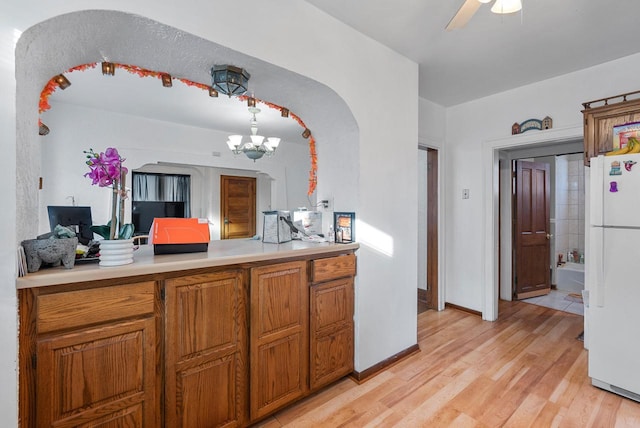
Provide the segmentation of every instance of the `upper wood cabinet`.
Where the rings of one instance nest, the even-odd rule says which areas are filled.
[[[246,290],[241,270],[229,270],[223,272],[188,276],[165,280],[166,341],[165,346],[165,426],[180,428],[231,427],[242,426],[246,420],[247,392],[246,366],[247,362]]]
[[[584,129],[584,164],[589,167],[591,158],[612,150],[613,146],[613,127],[627,123],[640,121],[640,91],[636,91],[607,98],[587,102],[583,103]]]

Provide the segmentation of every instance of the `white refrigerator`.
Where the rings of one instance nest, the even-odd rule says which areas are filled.
[[[589,305],[585,310],[585,331],[588,335],[588,366],[593,385],[640,402],[640,154],[619,156],[601,156],[591,159],[590,175],[589,214],[587,248],[587,284]]]

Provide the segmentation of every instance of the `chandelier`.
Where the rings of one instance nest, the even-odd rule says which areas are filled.
[[[256,160],[261,158],[265,155],[268,156],[272,156],[275,152],[280,142],[280,138],[274,137],[270,137],[266,138],[257,134],[257,123],[256,114],[260,113],[260,109],[256,107],[249,107],[248,109],[252,116],[250,120],[250,131],[251,129],[250,141],[242,142],[243,136],[241,135],[230,135],[227,144],[230,150],[235,154],[239,154],[244,153],[249,159]]]
[[[241,68],[230,65],[216,65],[211,69],[212,83],[212,89],[216,91],[227,95],[230,97],[233,95],[242,95],[247,92],[250,74]]]

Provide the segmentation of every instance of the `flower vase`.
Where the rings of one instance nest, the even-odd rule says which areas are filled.
[[[133,239],[129,239],[125,240],[101,240],[99,246],[99,266],[118,266],[133,263]]]

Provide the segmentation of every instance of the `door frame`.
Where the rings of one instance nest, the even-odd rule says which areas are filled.
[[[511,266],[512,232],[501,228],[500,222],[511,224],[511,209],[507,219],[504,213],[500,217],[500,193],[499,178],[500,174],[499,161],[502,150],[529,147],[536,148],[551,145],[571,143],[583,139],[583,125],[578,126],[514,135],[504,138],[482,141],[482,153],[484,202],[483,219],[483,240],[485,247],[482,255],[484,268],[484,272],[482,292],[483,304],[482,316],[483,320],[494,321],[498,319],[499,280],[505,278],[504,272],[505,266]],[[502,259],[503,275],[500,275],[499,263],[500,259],[500,251],[510,259]]]
[[[426,271],[427,286],[429,283],[430,279],[434,279],[431,289],[427,289],[427,307],[430,309],[438,309],[439,301],[439,288],[438,284],[440,275],[438,268],[438,261],[440,257],[439,248],[439,243],[442,238],[438,235],[439,189],[439,151],[436,149],[427,148],[427,232],[426,236],[427,242],[427,267]],[[435,239],[435,245],[431,244]],[[431,168],[428,165],[433,164]]]
[[[432,149],[437,151],[437,231],[438,237],[437,250],[438,254],[437,267],[438,274],[437,281],[437,310],[442,311],[445,307],[445,260],[446,256],[445,251],[445,224],[446,222],[444,197],[445,193],[445,185],[443,177],[446,158],[446,154],[444,148],[431,144],[418,143],[418,150],[423,150]],[[426,229],[425,234],[417,239],[426,239]],[[428,197],[426,195],[419,195],[419,197]]]

